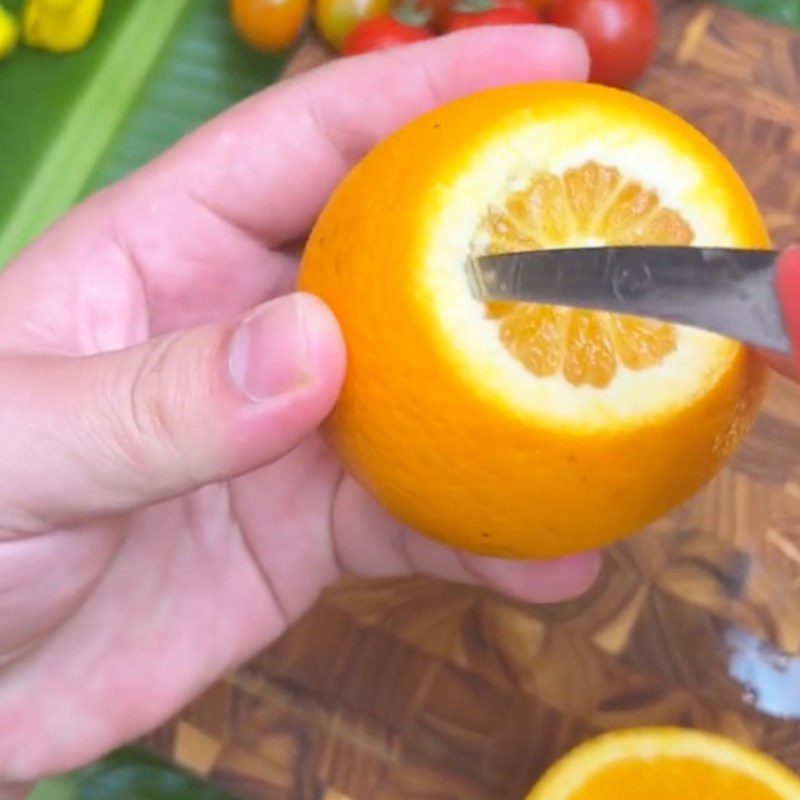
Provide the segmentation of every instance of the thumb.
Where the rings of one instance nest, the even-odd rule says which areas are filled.
[[[82,358],[29,358],[0,361],[0,439],[5,443],[0,456],[0,524],[7,529],[30,533],[140,507],[245,473],[278,458],[316,428],[330,410],[340,388],[345,366],[344,344],[335,319],[323,303],[309,295],[297,294],[270,301],[236,322],[197,328],[163,337],[129,349]]]

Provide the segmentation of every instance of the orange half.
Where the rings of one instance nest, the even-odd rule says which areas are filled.
[[[704,732],[674,728],[649,728],[610,733],[579,746],[551,768],[529,794],[527,800],[674,800],[678,798],[704,800],[800,800],[800,781],[790,770],[762,753],[721,736]]]

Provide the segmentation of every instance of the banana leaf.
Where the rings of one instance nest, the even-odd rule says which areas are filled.
[[[115,752],[98,762],[84,769],[63,777],[41,782],[35,789],[29,800],[235,800],[230,794],[143,751],[135,748],[126,748]]]
[[[283,63],[281,58],[257,55],[237,38],[227,19],[227,3],[220,0],[107,0],[98,30],[89,47],[67,56],[20,48],[7,62],[0,62],[0,266],[85,194],[117,178],[149,159],[206,119],[273,81]],[[13,11],[19,10],[23,0],[6,0],[5,5]]]
[[[728,5],[741,11],[765,18],[777,23],[793,27],[800,28],[800,0],[723,0],[724,4]]]

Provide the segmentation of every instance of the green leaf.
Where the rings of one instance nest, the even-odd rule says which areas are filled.
[[[198,778],[138,749],[129,748],[118,751],[93,765],[70,776],[40,783],[33,794],[30,800],[234,800],[233,796]]]
[[[89,192],[128,173],[164,150],[188,132],[240,100],[262,89],[274,81],[285,64],[285,57],[257,53],[240,41],[229,22],[226,0],[192,0],[192,5],[168,47],[161,62],[111,147],[88,182],[85,191]]]
[[[77,800],[77,783],[75,779],[69,776],[53,779],[39,783],[29,797],[28,800]]]
[[[78,196],[100,153],[105,149],[127,113],[143,82],[190,0],[139,0],[121,4],[109,3],[94,45],[70,58],[72,85],[68,100],[52,84],[55,59],[68,57],[44,53],[24,52],[17,63],[3,75],[8,93],[0,86],[1,105],[0,129],[6,136],[12,126],[31,128],[35,125],[44,136],[44,147],[32,148],[29,140],[17,139],[29,165],[21,190],[17,192],[0,232],[0,263],[39,232],[42,226],[68,208]],[[51,96],[55,106],[41,104],[43,93]],[[10,160],[3,164],[3,171],[14,166]]]
[[[772,21],[789,26],[800,28],[800,0],[723,0],[724,4],[742,11],[766,18]]]
[[[85,194],[130,171],[221,110],[272,81],[283,63],[282,59],[252,53],[236,36],[227,18],[227,3],[220,0],[108,0],[95,38],[85,50],[64,56],[22,48],[0,68],[0,266]],[[7,7],[18,10],[22,0],[16,0]]]

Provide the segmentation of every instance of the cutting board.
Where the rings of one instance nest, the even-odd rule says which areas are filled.
[[[601,581],[586,598],[553,607],[528,607],[484,591],[421,579],[370,583],[351,579],[327,593],[312,611],[278,643],[212,689],[147,742],[150,746],[245,798],[391,800],[518,800],[552,760],[585,738],[607,729],[648,724],[681,724],[716,730],[763,748],[800,773],[800,391],[777,379],[755,429],[731,464],[695,499],[639,536],[607,553]],[[735,163],[757,198],[779,246],[800,236],[800,35],[717,6],[677,0],[664,6],[660,54],[638,90],[681,113],[717,142]],[[331,56],[318,42],[308,41],[297,54],[289,71],[308,69]]]

